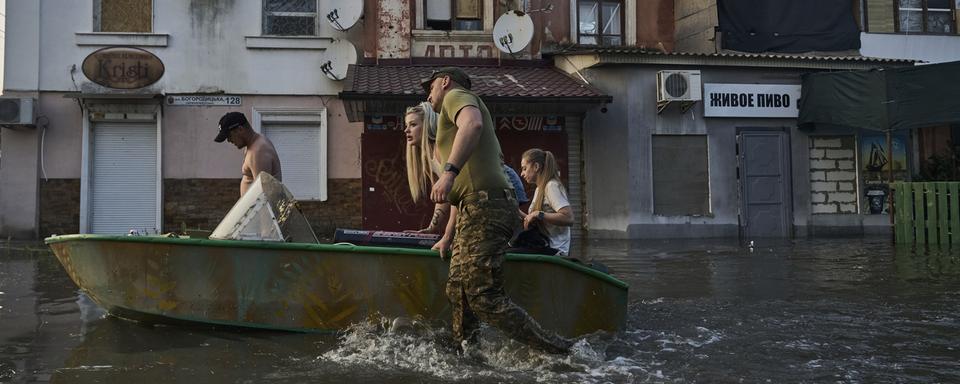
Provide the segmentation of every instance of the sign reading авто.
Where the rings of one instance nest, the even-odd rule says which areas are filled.
[[[129,47],[109,47],[95,51],[86,57],[82,64],[82,71],[87,78],[100,85],[111,88],[124,89],[132,89],[145,87],[158,81],[164,73],[164,65],[158,57],[147,51],[141,49]]]
[[[779,84],[717,84],[705,83],[703,101],[705,117],[756,117],[779,118],[797,118],[799,113],[798,104],[801,93],[801,85]]]
[[[172,95],[166,97],[166,104],[173,106],[239,106],[242,104],[242,100],[241,96],[229,95]]]

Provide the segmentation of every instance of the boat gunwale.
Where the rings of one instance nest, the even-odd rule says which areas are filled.
[[[275,249],[309,251],[332,252],[346,252],[364,254],[384,254],[420,256],[439,258],[438,252],[433,250],[408,248],[369,246],[360,246],[347,243],[327,244],[292,243],[271,241],[235,240],[219,240],[196,238],[185,238],[157,236],[98,235],[93,234],[73,234],[47,237],[43,241],[48,245],[58,243],[82,240],[89,240],[113,242],[144,243],[208,246],[230,248]],[[507,253],[506,261],[544,262],[572,269],[603,281],[623,290],[629,290],[628,284],[608,274],[557,256],[547,255]]]

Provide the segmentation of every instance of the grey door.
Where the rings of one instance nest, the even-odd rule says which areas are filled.
[[[790,233],[790,196],[787,189],[790,184],[789,176],[788,137],[786,133],[781,131],[741,131],[738,138],[740,154],[740,160],[741,222],[742,232],[746,239],[758,237],[788,237]]]

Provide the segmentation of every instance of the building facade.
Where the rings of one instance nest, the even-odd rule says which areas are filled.
[[[917,60],[930,63],[950,62],[960,60],[960,12],[960,0],[905,0],[893,2],[880,0],[860,0],[859,5],[862,30],[861,39],[862,44],[861,53],[866,56]]]
[[[212,143],[218,117],[229,110],[240,110],[279,147],[286,182],[294,191],[319,236],[328,237],[336,227],[398,230],[422,227],[430,215],[430,204],[410,198],[403,175],[403,112],[426,97],[417,83],[437,68],[453,64],[467,69],[493,114],[507,164],[517,169],[522,151],[541,146],[557,153],[575,215],[574,234],[607,237],[791,236],[888,231],[888,217],[870,206],[867,193],[876,189],[877,148],[905,179],[917,173],[925,142],[942,143],[950,128],[897,136],[893,153],[886,153],[872,132],[826,127],[807,132],[796,128],[796,97],[804,73],[912,65],[921,56],[892,56],[878,49],[892,44],[873,40],[907,37],[917,27],[932,33],[938,25],[953,32],[931,38],[954,39],[956,24],[940,24],[942,5],[933,1],[904,2],[892,8],[890,2],[852,1],[848,11],[863,47],[841,52],[740,52],[723,45],[736,35],[718,28],[735,8],[720,8],[715,0],[507,0],[390,0],[293,2],[287,10],[270,1],[169,3],[155,1],[47,0],[7,3],[7,30],[4,96],[36,99],[37,111],[34,127],[0,129],[0,233],[24,238],[76,232],[176,231],[184,227],[212,229],[237,198],[241,152],[228,145]],[[126,53],[156,58],[164,73],[154,82],[130,90],[97,84],[84,70],[84,62],[101,50],[121,47],[137,48]],[[667,102],[658,95],[670,73],[697,74],[698,99]],[[521,15],[533,24],[529,39],[520,37],[506,52],[496,46],[511,37],[496,31],[503,15]],[[327,17],[348,2],[362,9],[360,20],[343,27]],[[738,104],[740,94],[766,95],[759,112]],[[762,177],[747,172],[757,158],[779,162]],[[344,67],[343,76],[327,76],[333,62]]]
[[[230,110],[244,111],[254,128],[271,139],[281,152],[285,180],[314,219],[314,227],[359,226],[359,148],[356,144],[363,126],[347,121],[342,103],[336,96],[343,86],[320,71],[337,42],[363,43],[356,28],[340,32],[323,18],[330,4],[304,2],[293,9],[274,9],[274,2],[180,2],[86,0],[7,2],[7,24],[6,55],[4,97],[34,99],[37,111],[34,126],[0,128],[3,162],[0,168],[0,233],[15,237],[33,238],[66,233],[124,233],[133,230],[155,233],[190,228],[212,229],[238,198],[242,153],[229,144],[213,142],[219,117]]]
[[[586,209],[591,237],[662,238],[741,237],[748,238],[883,233],[889,230],[889,215],[871,213],[866,195],[869,179],[860,156],[862,144],[884,136],[853,132],[844,129],[807,131],[797,128],[798,104],[803,73],[907,65],[904,61],[855,58],[844,59],[795,56],[720,54],[672,54],[612,48],[587,50],[556,59],[558,66],[579,74],[613,98],[606,112],[588,111],[583,145],[586,162]],[[685,75],[703,97],[687,100],[661,101],[666,74]]]

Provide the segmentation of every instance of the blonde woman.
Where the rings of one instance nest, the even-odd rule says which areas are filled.
[[[570,244],[570,228],[573,223],[573,216],[565,189],[560,180],[558,167],[554,156],[551,152],[536,148],[525,151],[521,161],[521,177],[530,184],[536,185],[534,196],[527,213],[520,212],[525,230],[537,229],[545,235],[548,242],[547,246],[558,251],[556,255],[568,255]]]
[[[417,105],[407,108],[404,118],[406,142],[406,164],[409,189],[414,202],[418,202],[420,198],[427,197],[440,171],[440,164],[437,158],[435,147],[437,120],[437,115],[429,102],[423,102]],[[434,213],[428,226],[415,232],[440,234],[444,231],[450,209],[449,204],[435,204]]]

